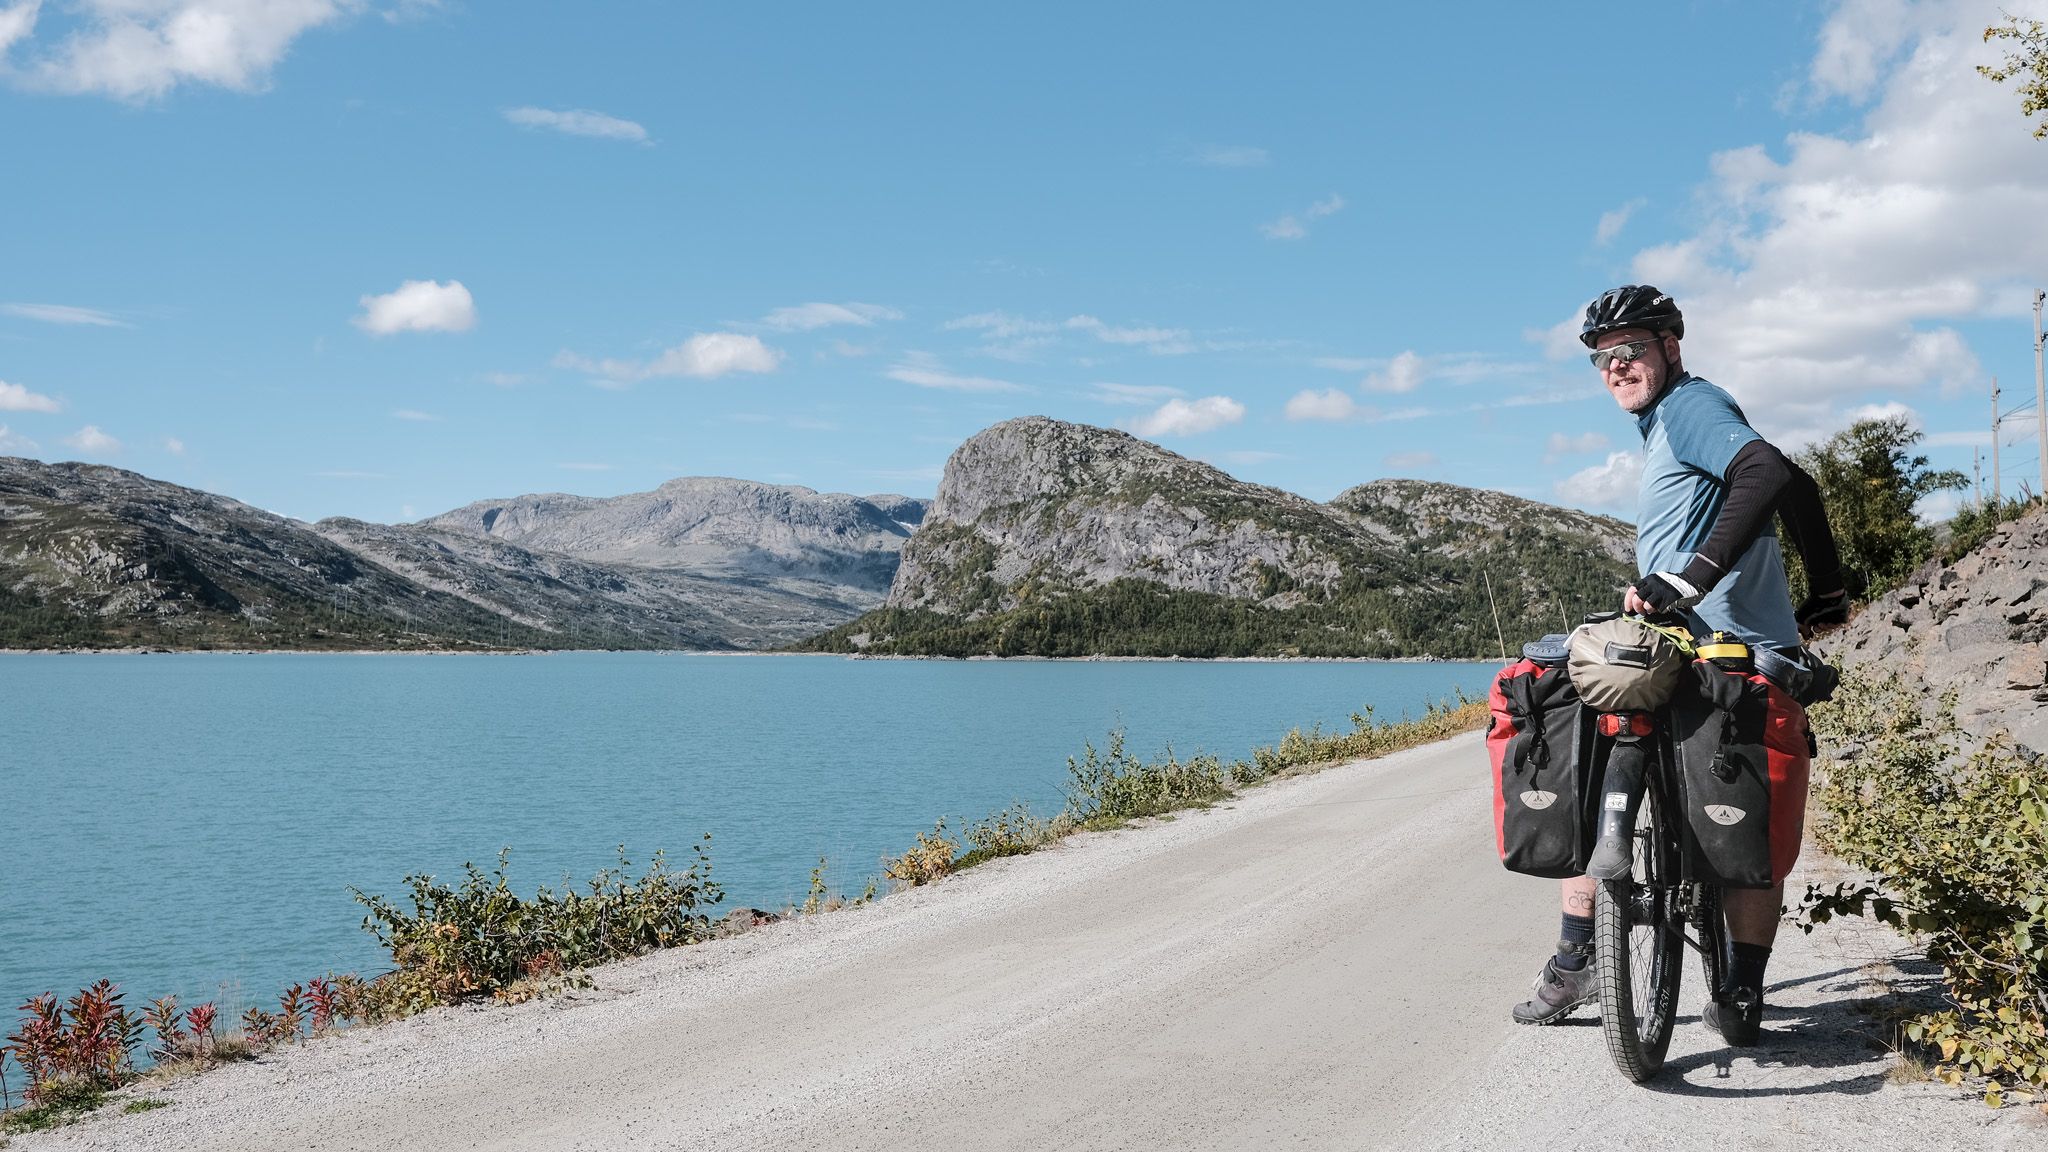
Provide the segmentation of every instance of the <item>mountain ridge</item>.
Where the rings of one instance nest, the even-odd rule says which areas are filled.
[[[640,550],[654,564],[593,560],[425,524],[385,525],[339,517],[308,524],[220,496],[106,465],[0,458],[0,647],[563,648],[767,649],[788,645],[880,604],[907,531],[895,517],[922,517],[924,502],[891,494],[881,501],[716,478],[681,478],[666,485],[670,507],[687,493],[771,491],[825,508],[813,521],[868,524],[807,556],[809,541],[831,536],[766,527],[748,534],[745,500],[727,501],[716,537],[665,558],[657,547]],[[621,498],[570,498],[602,507]]]
[[[1616,520],[1493,492],[1425,481],[1383,480],[1352,487],[1327,504],[1244,480],[1116,430],[1026,416],[999,423],[967,440],[949,458],[931,513],[906,548],[884,606],[807,644],[813,650],[911,655],[1490,655],[1614,599],[1633,573],[1634,528]]]

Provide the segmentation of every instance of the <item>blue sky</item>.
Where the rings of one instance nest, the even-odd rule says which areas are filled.
[[[415,518],[485,497],[547,490],[611,495],[692,473],[929,496],[950,449],[988,423],[1025,413],[1127,428],[1243,477],[1321,498],[1382,475],[1440,479],[1627,514],[1636,443],[1569,337],[1586,298],[1615,283],[1647,279],[1675,293],[1690,318],[1687,366],[1734,391],[1764,433],[1792,448],[1871,412],[1909,411],[1937,464],[1970,470],[1972,447],[1987,447],[1992,374],[2012,406],[2032,397],[2031,292],[2048,280],[2048,143],[2032,140],[2016,94],[1974,75],[1999,4],[1707,3],[1639,7],[1616,26],[1612,6],[1040,5],[1000,12],[959,5],[482,4],[329,0],[0,0],[0,453],[112,463],[300,517]],[[2007,483],[2035,476],[2031,417],[2008,426]]]

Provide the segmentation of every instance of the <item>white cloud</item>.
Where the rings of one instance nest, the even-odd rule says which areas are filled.
[[[64,305],[33,303],[0,303],[0,314],[57,324],[123,327],[129,326],[108,313],[93,309]],[[4,44],[0,44],[0,52],[4,52]]]
[[[831,345],[831,353],[847,358],[859,358],[874,354],[879,348],[872,345],[857,345],[842,339],[835,339]]]
[[[1917,429],[1922,426],[1921,416],[1914,408],[1897,401],[1887,401],[1858,406],[1847,413],[1846,424],[1853,424],[1868,420],[1888,420],[1903,417],[1909,427]]]
[[[1160,354],[1183,354],[1196,350],[1189,340],[1189,333],[1183,329],[1118,327],[1109,325],[1092,315],[1078,315],[1068,319],[1063,326],[1068,329],[1088,331],[1103,343],[1144,346],[1149,351]]]
[[[1357,418],[1361,413],[1361,409],[1349,394],[1336,388],[1322,391],[1302,390],[1289,399],[1285,407],[1285,417],[1291,421],[1315,421],[1340,422]]]
[[[945,370],[928,357],[915,356],[889,369],[885,375],[891,379],[925,388],[976,393],[1013,392],[1027,391],[1023,386],[1007,381],[985,377],[962,375]]]
[[[650,135],[640,123],[588,110],[553,110],[526,106],[506,109],[503,114],[506,120],[521,127],[548,129],[566,134],[639,143],[647,143]]]
[[[1855,128],[1839,135],[1796,133],[1775,156],[1760,145],[1719,153],[1698,198],[1707,222],[1694,234],[1636,255],[1634,276],[1673,293],[1686,313],[1685,364],[1730,390],[1760,429],[1789,449],[1838,429],[1856,404],[1933,385],[1955,390],[1979,381],[1978,361],[1954,322],[2016,312],[2048,257],[2048,149],[2033,141],[2014,89],[1985,81],[1972,65],[1998,59],[1997,48],[1980,43],[1991,9],[1957,3],[1907,5],[1890,0],[1848,0],[1830,14],[1808,78],[1818,97],[1871,101]],[[2034,0],[2014,8],[2023,16],[2048,15],[2048,5]]]
[[[1568,436],[1562,433],[1552,433],[1548,439],[1545,462],[1549,463],[1568,455],[1582,455],[1606,450],[1612,444],[1607,436],[1597,431],[1589,431],[1577,436]]]
[[[476,322],[476,310],[471,294],[461,282],[453,280],[447,282],[406,280],[396,291],[381,295],[363,295],[358,301],[365,311],[352,321],[356,326],[374,335],[383,336],[402,332],[467,331]]]
[[[23,411],[53,413],[60,410],[61,405],[53,398],[33,392],[21,385],[0,381],[0,411]]]
[[[39,447],[34,441],[15,433],[4,424],[0,424],[0,454],[31,453],[39,451]]]
[[[1339,194],[1333,193],[1327,197],[1314,202],[1300,214],[1286,213],[1275,220],[1258,226],[1260,232],[1270,239],[1283,240],[1297,240],[1305,238],[1310,233],[1303,221],[1325,218],[1334,215],[1346,206],[1346,200]]]
[[[886,306],[860,303],[837,304],[812,302],[797,306],[774,309],[762,322],[768,327],[783,331],[805,331],[835,325],[871,326],[878,320],[902,320],[902,313]]]
[[[1383,467],[1396,471],[1423,471],[1436,468],[1440,462],[1436,454],[1428,451],[1395,452],[1384,457],[1382,463]]]
[[[1364,358],[1352,357],[1321,357],[1310,361],[1315,367],[1344,372],[1362,372],[1371,366],[1373,361]]]
[[[1049,333],[1057,330],[1057,325],[1049,322],[1033,320],[997,310],[960,317],[942,324],[942,330],[971,330],[980,332],[985,340],[1006,340],[1016,337]]]
[[[11,71],[14,79],[31,87],[70,93],[98,93],[128,100],[157,99],[185,82],[243,91],[259,90],[267,86],[271,69],[285,56],[294,40],[310,29],[342,20],[365,7],[360,0],[79,0],[66,8],[76,14],[76,26],[59,41],[37,49],[34,34],[40,3],[29,0],[0,11],[0,52],[18,44],[30,46],[25,67]]]
[[[63,438],[65,444],[79,451],[95,455],[111,455],[119,452],[121,448],[120,442],[94,425],[86,425],[77,432]]]
[[[1193,400],[1171,399],[1154,412],[1131,422],[1130,428],[1139,435],[1149,437],[1194,435],[1241,422],[1245,412],[1244,405],[1227,396],[1210,396]]]
[[[1423,359],[1410,349],[1397,354],[1384,369],[1368,376],[1362,385],[1368,391],[1396,394],[1412,392],[1424,379],[1428,370]]]
[[[1159,385],[1131,385],[1115,383],[1098,383],[1091,386],[1096,390],[1090,398],[1102,403],[1121,405],[1148,405],[1170,397],[1183,396],[1182,390],[1171,386]]]
[[[1610,454],[1604,463],[1576,472],[1555,484],[1555,493],[1567,502],[1581,507],[1634,514],[1643,464],[1642,454],[1632,451],[1619,451]]]
[[[1270,157],[1266,149],[1252,146],[1207,144],[1191,149],[1186,156],[1188,162],[1205,166],[1231,168],[1260,167],[1269,163]]]
[[[1272,222],[1259,225],[1259,231],[1270,239],[1283,240],[1294,240],[1304,238],[1309,234],[1306,229],[1294,215],[1284,214]]]
[[[1633,214],[1647,202],[1638,198],[1629,201],[1618,208],[1602,214],[1596,226],[1595,245],[1604,246],[1611,242],[1626,226]]]
[[[768,373],[776,370],[784,355],[751,335],[727,332],[700,333],[646,361],[608,358],[595,359],[563,350],[553,360],[554,366],[597,376],[618,386],[658,377],[713,379],[733,372]]]
[[[393,418],[405,421],[416,422],[437,422],[442,418],[436,415],[415,409],[402,408],[394,410],[391,414]]]
[[[4,58],[16,42],[23,40],[32,34],[41,0],[28,0],[0,10],[0,62],[4,62]]]
[[[174,437],[166,437],[163,442],[164,449],[174,455],[183,455],[186,450],[186,445],[181,439]]]

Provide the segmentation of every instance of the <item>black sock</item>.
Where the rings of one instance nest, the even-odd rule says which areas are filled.
[[[1593,918],[1563,913],[1560,940],[1560,949],[1554,961],[1556,967],[1565,971],[1577,971],[1584,967],[1588,957],[1578,952],[1566,952],[1562,946],[1567,944],[1590,945],[1594,928]]]
[[[1732,962],[1728,979],[1730,991],[1737,988],[1750,989],[1761,994],[1765,972],[1772,949],[1768,946],[1734,942],[1732,946]]]

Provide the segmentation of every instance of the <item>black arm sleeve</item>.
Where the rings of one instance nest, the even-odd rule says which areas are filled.
[[[1796,464],[1787,460],[1791,478],[1779,503],[1778,512],[1786,534],[1797,550],[1806,569],[1808,592],[1813,595],[1827,595],[1843,590],[1845,586],[1837,545],[1827,519],[1823,500],[1816,482]]]
[[[1702,592],[1711,590],[1762,532],[1775,512],[1785,511],[1789,523],[1795,505],[1801,514],[1802,528],[1807,517],[1820,526],[1817,533],[1808,530],[1804,535],[1816,535],[1824,541],[1830,559],[1825,572],[1835,573],[1839,565],[1833,558],[1833,543],[1820,508],[1818,489],[1810,478],[1773,446],[1758,438],[1737,451],[1722,479],[1726,492],[1720,512],[1709,535],[1680,576]],[[1808,552],[1809,546],[1803,536],[1796,542],[1812,573],[1816,572]],[[1839,586],[1839,574],[1833,575],[1834,585],[1814,584],[1816,588]]]

